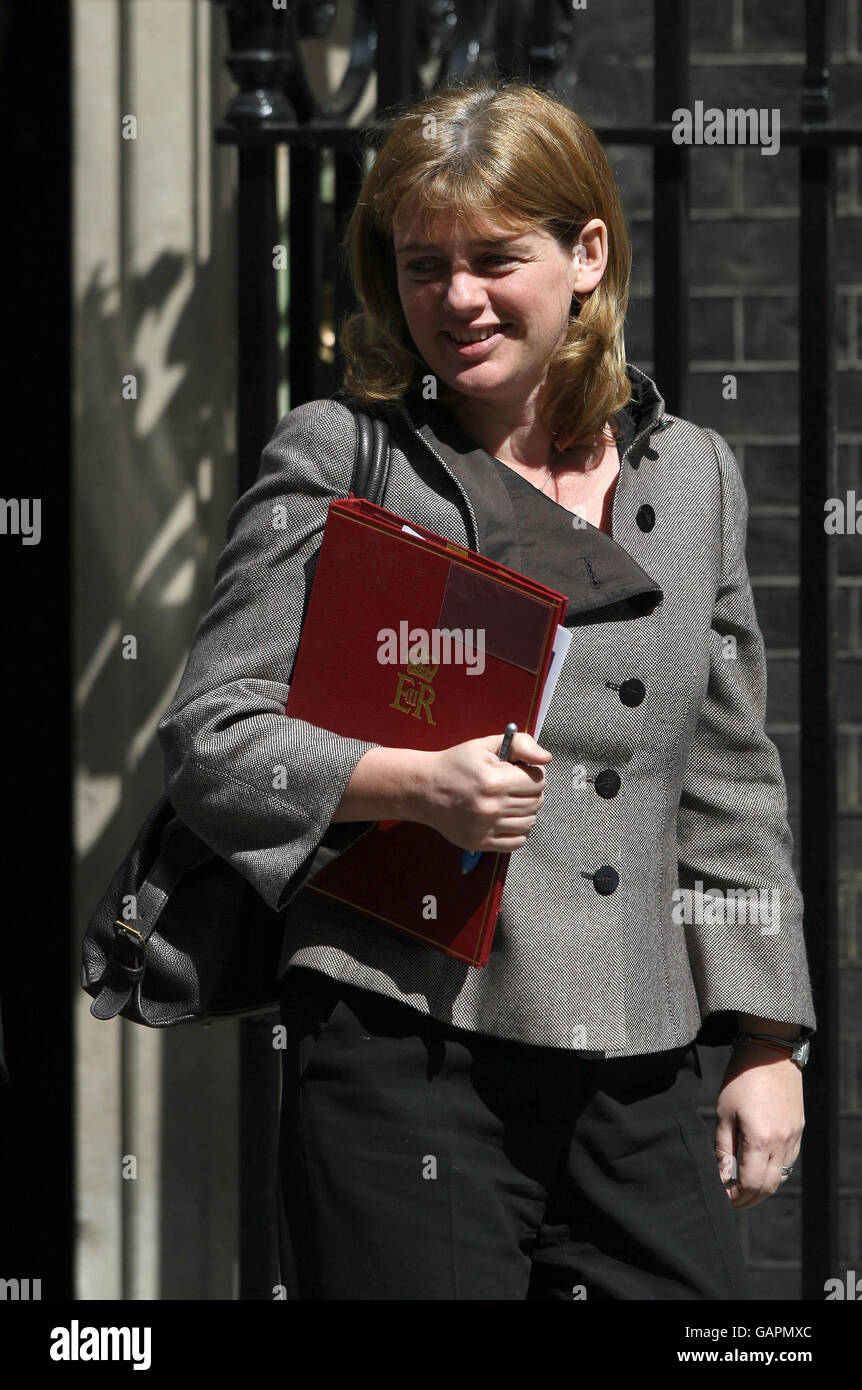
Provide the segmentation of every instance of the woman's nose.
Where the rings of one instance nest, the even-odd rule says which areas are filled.
[[[481,279],[468,272],[453,272],[449,279],[445,295],[445,299],[448,306],[461,311],[479,306],[485,301],[485,291]]]

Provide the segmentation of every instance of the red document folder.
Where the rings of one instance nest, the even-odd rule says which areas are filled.
[[[333,732],[390,746],[437,750],[499,730],[501,740],[508,721],[533,735],[556,630],[566,611],[567,597],[364,499],[351,498],[330,504],[285,712]],[[429,827],[407,821],[380,821],[312,877],[302,891],[324,894],[475,967],[488,963],[510,854],[487,850],[470,873],[462,874],[462,850]],[[439,646],[420,654],[414,645],[437,629]]]

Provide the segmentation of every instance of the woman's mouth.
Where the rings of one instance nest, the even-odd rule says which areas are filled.
[[[450,348],[463,357],[474,357],[483,355],[491,350],[504,336],[503,330],[510,325],[504,323],[489,325],[480,325],[473,329],[462,329],[455,331],[441,330],[441,335]]]

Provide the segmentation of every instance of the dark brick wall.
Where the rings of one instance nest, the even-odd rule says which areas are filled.
[[[799,777],[798,642],[798,248],[799,151],[784,143],[776,155],[761,155],[759,148],[704,146],[691,147],[690,418],[720,430],[735,451],[746,480],[750,506],[748,561],[768,656],[768,731],[782,753],[793,831],[798,837]],[[841,974],[841,1242],[839,1275],[849,1267],[862,1274],[862,956],[859,903],[862,886],[862,636],[859,629],[862,544],[857,536],[835,537],[839,569],[838,616]],[[782,127],[797,122],[804,55],[804,8],[801,0],[692,0],[691,100],[719,107],[780,107]],[[629,124],[652,117],[652,7],[621,0],[593,0],[576,16],[581,29],[577,107],[593,125]],[[839,495],[862,488],[859,465],[862,436],[862,212],[859,150],[837,153],[836,321]],[[756,1297],[767,1299],[800,1298],[800,1167],[779,1193],[737,1218]],[[634,247],[633,291],[627,331],[627,357],[652,373],[652,312],[651,291],[653,255],[651,153],[609,145],[608,152],[622,189]],[[862,2],[836,0],[832,76],[835,119],[862,122]],[[703,1118],[710,1127],[727,1053],[725,1048],[703,1048]],[[720,383],[727,372],[737,375],[738,400],[723,401]]]

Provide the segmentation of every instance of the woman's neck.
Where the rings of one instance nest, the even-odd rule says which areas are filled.
[[[539,418],[534,402],[529,402],[523,410],[496,406],[492,403],[478,402],[461,396],[446,405],[467,433],[489,453],[506,463],[527,469],[544,469],[554,463],[587,471],[601,463],[607,444],[613,441],[607,428],[591,442],[561,451],[556,450],[553,434]]]

